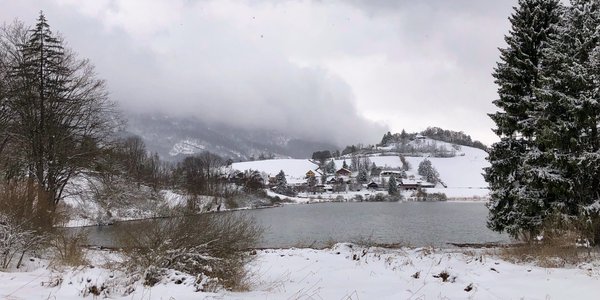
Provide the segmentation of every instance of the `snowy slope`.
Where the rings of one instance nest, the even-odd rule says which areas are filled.
[[[418,166],[425,158],[429,159],[436,170],[440,173],[440,177],[449,188],[487,188],[487,184],[484,179],[483,175],[483,169],[489,166],[489,162],[486,161],[487,153],[480,149],[462,146],[456,152],[457,156],[446,158],[430,157],[426,154],[423,156],[405,156],[411,167],[408,174],[416,175]],[[386,168],[400,168],[402,164],[398,156],[370,156],[369,159],[379,167]],[[349,166],[352,159],[347,158],[335,160],[336,167],[341,167],[344,159]],[[453,145],[448,143],[439,141],[434,141],[438,146],[442,146],[450,149]],[[427,140],[424,142],[430,142],[433,140]]]
[[[457,156],[450,158],[439,158],[431,157],[427,158],[438,171],[442,180],[446,183],[448,187],[459,188],[469,187],[470,188],[484,188],[488,186],[483,177],[483,168],[488,167],[490,163],[486,161],[487,154],[484,150],[463,146],[460,151],[464,153],[464,156]],[[406,157],[415,172],[419,164],[426,157]]]

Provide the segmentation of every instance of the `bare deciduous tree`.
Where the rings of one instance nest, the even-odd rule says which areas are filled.
[[[64,48],[62,39],[51,32],[44,15],[40,14],[36,26],[28,31],[19,23],[3,30],[2,43],[2,78],[4,83],[1,89],[2,112],[7,123],[2,130],[2,142],[8,147],[19,149],[9,160],[23,164],[18,169],[23,170],[20,176],[39,186],[36,192],[38,199],[47,199],[47,207],[52,212],[62,197],[64,186],[77,174],[90,167],[101,152],[120,123],[114,103],[108,99],[104,81],[97,78],[94,69],[89,60],[79,59],[72,50]],[[32,194],[31,203],[36,196]]]

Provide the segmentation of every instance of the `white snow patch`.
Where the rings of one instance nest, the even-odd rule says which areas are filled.
[[[185,155],[192,155],[200,152],[206,149],[206,148],[201,141],[194,139],[186,139],[180,141],[175,144],[169,152],[169,155],[176,156],[180,154]]]

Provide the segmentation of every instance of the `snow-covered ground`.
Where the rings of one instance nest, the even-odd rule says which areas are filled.
[[[258,251],[256,259],[249,267],[251,276],[248,282],[250,291],[244,292],[219,291],[215,293],[195,292],[190,283],[194,279],[174,272],[153,288],[145,287],[139,282],[133,282],[121,272],[118,266],[103,266],[102,262],[116,255],[101,251],[92,251],[93,265],[76,268],[57,269],[49,268],[44,260],[28,261],[26,268],[20,271],[0,272],[0,299],[66,299],[97,298],[89,294],[93,286],[104,289],[100,296],[115,299],[338,299],[596,299],[600,293],[600,260],[573,267],[556,269],[539,267],[529,264],[513,264],[479,250],[462,251],[452,250],[435,250],[427,248],[401,249],[366,248],[348,244],[338,244],[330,249],[321,250],[307,249],[278,249]],[[449,274],[445,282],[439,275]],[[187,279],[182,282],[176,280]]]

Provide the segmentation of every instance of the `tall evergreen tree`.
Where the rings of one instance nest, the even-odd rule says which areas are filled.
[[[62,40],[52,33],[44,15],[40,13],[37,24],[28,33],[24,43],[17,45],[18,56],[7,77],[7,90],[3,106],[11,116],[11,125],[9,131],[11,147],[21,149],[19,156],[12,159],[14,163],[22,163],[22,169],[26,170],[30,190],[36,189],[38,202],[46,202],[46,210],[53,211],[63,195],[63,190],[69,180],[84,170],[92,167],[96,158],[108,144],[109,138],[118,124],[114,110],[114,104],[108,100],[104,82],[96,78],[93,67],[88,60],[79,60],[73,51],[64,48]],[[28,201],[33,205],[33,195]]]
[[[388,183],[388,194],[393,196],[398,195],[399,191],[398,190],[397,182],[394,176],[391,176]]]
[[[332,158],[330,161],[326,163],[325,168],[325,173],[329,174],[333,174],[337,171],[336,169],[336,165],[334,160]]]
[[[518,5],[510,18],[511,30],[505,38],[508,47],[500,49],[501,54],[499,62],[493,73],[498,89],[499,98],[493,102],[501,110],[490,115],[496,126],[494,132],[500,137],[500,141],[492,145],[489,155],[490,167],[485,170],[485,177],[491,188],[491,200],[488,205],[490,210],[488,225],[492,230],[505,231],[515,236],[523,232],[534,232],[541,224],[540,211],[544,209],[540,199],[541,193],[528,185],[528,171],[523,166],[524,158],[535,140],[536,131],[535,127],[536,123],[534,110],[537,100],[536,93],[542,86],[540,80],[541,66],[548,43],[549,37],[554,31],[561,18],[561,7],[558,0],[519,0]]]
[[[276,182],[276,186],[279,187],[287,187],[287,183],[286,176],[283,170],[279,170],[281,171],[275,176]]]
[[[359,171],[357,178],[358,182],[361,183],[366,183],[369,179],[369,177],[368,172],[366,168],[361,168]]]
[[[536,153],[526,158],[526,165],[531,165],[538,179],[533,183],[544,188],[543,197],[549,213],[560,213],[567,218],[579,216],[583,207],[598,200],[600,189],[600,165],[598,123],[600,108],[598,92],[599,75],[598,70],[594,68],[594,54],[599,44],[598,26],[600,25],[600,0],[573,0],[570,7],[566,8],[562,23],[553,34],[545,54],[541,76],[543,86],[539,93],[538,106],[535,110],[538,114],[536,127],[539,132],[534,149]]]

